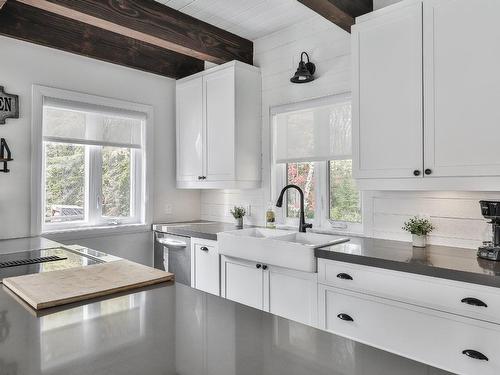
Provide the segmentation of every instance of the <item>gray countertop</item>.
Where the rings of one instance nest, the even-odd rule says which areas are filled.
[[[217,233],[234,230],[237,230],[235,224],[229,223],[205,221],[200,220],[195,222],[172,223],[162,224],[153,224],[152,229],[155,231],[170,234],[182,236],[206,239],[216,241],[217,239]],[[252,226],[244,226],[246,228]]]
[[[176,374],[193,375],[215,374],[220,375],[302,375],[327,374],[360,375],[373,374],[396,375],[404,374],[423,375],[442,375],[446,373],[428,366],[374,348],[205,293],[180,284],[167,283],[139,290],[133,293],[98,299],[60,309],[47,310],[38,316],[17,302],[0,287],[0,374],[17,375],[123,375],[172,375]]]
[[[467,249],[450,247],[429,245],[425,248],[414,248],[411,243],[368,238],[352,238],[350,242],[315,250],[316,257],[400,271],[489,286],[500,287],[500,262],[478,259],[474,249]]]

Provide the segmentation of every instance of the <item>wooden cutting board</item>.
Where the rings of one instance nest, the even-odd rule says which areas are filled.
[[[75,302],[102,296],[168,281],[174,279],[174,274],[125,260],[120,260],[112,262],[55,271],[20,276],[3,279],[3,284],[31,306],[37,310]]]

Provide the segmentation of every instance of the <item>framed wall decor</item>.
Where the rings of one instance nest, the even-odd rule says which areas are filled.
[[[4,87],[0,85],[0,124],[5,124],[6,118],[19,118],[19,99],[18,95],[9,94],[4,91]]]

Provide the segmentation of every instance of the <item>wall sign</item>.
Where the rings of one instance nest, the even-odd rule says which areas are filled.
[[[0,86],[0,124],[5,124],[5,120],[8,118],[19,118],[19,99],[18,95],[14,95],[5,93],[3,86]]]

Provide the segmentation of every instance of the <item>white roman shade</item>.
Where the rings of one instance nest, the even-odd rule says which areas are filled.
[[[141,148],[142,142],[142,128],[146,117],[145,113],[134,111],[60,99],[44,97],[43,104],[43,137],[45,141],[62,142],[66,143],[135,148]]]
[[[285,111],[274,115],[275,131],[275,154],[277,163],[307,162],[346,159],[351,158],[352,152],[351,107],[351,100],[345,97],[332,104],[327,104],[323,101],[302,109]]]

